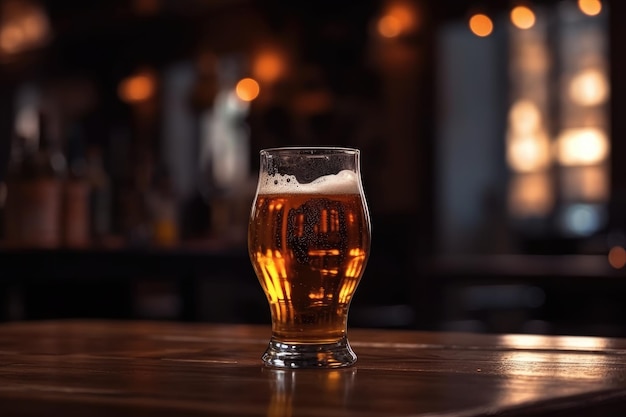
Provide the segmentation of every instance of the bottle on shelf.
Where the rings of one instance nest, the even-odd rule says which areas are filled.
[[[179,240],[179,203],[171,181],[171,177],[165,168],[162,168],[157,171],[152,185],[147,194],[147,204],[150,218],[152,241],[154,245],[162,247],[171,247],[177,244]]]
[[[87,150],[87,176],[89,183],[89,209],[90,231],[93,243],[97,245],[103,245],[112,232],[112,193],[110,176],[106,170],[104,164],[102,148],[97,145],[90,145]]]
[[[60,246],[62,242],[61,216],[63,180],[66,168],[65,157],[61,151],[59,138],[51,124],[49,116],[40,111],[37,118],[36,131],[31,137],[17,137],[7,180],[7,195],[5,219],[7,245],[12,246],[39,248],[55,248]]]
[[[24,175],[23,171],[27,148],[27,139],[18,133],[15,133],[12,139],[10,154],[3,194],[4,211],[3,216],[3,240],[7,246],[17,246],[21,239],[21,207],[22,203],[21,192],[21,184]]]
[[[85,145],[81,125],[75,124],[69,128],[66,144],[66,154],[68,165],[66,179],[63,186],[63,206],[62,218],[63,240],[64,246],[72,248],[83,248],[89,245],[91,236],[90,229],[90,212],[89,203],[90,184],[88,178]]]

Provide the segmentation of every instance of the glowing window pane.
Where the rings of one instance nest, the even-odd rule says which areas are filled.
[[[561,173],[563,198],[568,201],[604,202],[609,200],[609,175],[606,166],[577,166],[564,168]]]
[[[569,88],[569,94],[572,100],[577,104],[585,106],[592,106],[602,104],[607,100],[609,93],[608,81],[606,75],[598,69],[588,69],[576,74],[571,81]]]
[[[510,135],[507,139],[507,162],[512,170],[518,172],[534,172],[544,169],[550,165],[550,145],[548,137],[544,132],[539,132],[535,134],[517,135]]]
[[[512,131],[516,133],[529,134],[527,133],[536,132],[541,126],[541,114],[537,105],[533,101],[522,99],[513,104],[509,112],[509,126]]]
[[[557,158],[560,164],[565,166],[586,165],[590,165],[603,162],[607,157],[609,153],[609,144],[608,139],[604,131],[598,128],[565,129],[559,136],[557,142]]]
[[[519,175],[513,176],[509,189],[508,203],[509,211],[513,217],[519,218],[542,217],[546,216],[550,211],[554,204],[553,190],[549,175],[545,173]]]
[[[528,29],[534,26],[536,19],[535,15],[533,11],[527,7],[523,6],[517,6],[512,10],[510,15],[511,21],[513,25],[520,29]]]

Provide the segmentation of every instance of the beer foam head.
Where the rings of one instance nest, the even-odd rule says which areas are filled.
[[[270,175],[266,173],[262,173],[260,178],[258,190],[258,194],[281,194],[288,193],[293,194],[297,193],[302,194],[358,194],[360,190],[359,187],[359,178],[355,172],[348,170],[344,170],[334,175],[329,175],[320,177],[309,183],[302,184],[298,182],[295,176],[278,174]]]

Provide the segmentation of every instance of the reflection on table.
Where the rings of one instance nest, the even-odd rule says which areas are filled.
[[[57,415],[164,415],[355,416],[552,416],[622,415],[626,408],[626,340],[588,337],[534,336],[509,334],[497,336],[447,332],[426,332],[356,329],[350,331],[350,339],[359,359],[355,367],[332,370],[280,370],[263,367],[260,358],[271,333],[268,325],[218,325],[141,321],[35,321],[0,324],[0,406],[7,415],[29,416],[53,413]]]

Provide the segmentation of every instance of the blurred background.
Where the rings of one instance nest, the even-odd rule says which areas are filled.
[[[362,150],[362,174],[373,222],[373,253],[350,310],[351,327],[625,336],[626,193],[625,119],[619,115],[626,106],[626,63],[620,42],[625,38],[626,2],[612,0],[388,0],[292,2],[253,0],[0,0],[0,321],[82,317],[257,323],[270,323],[267,303],[250,265],[246,247],[247,220],[255,189],[259,149],[276,146],[329,145],[357,147]]]

